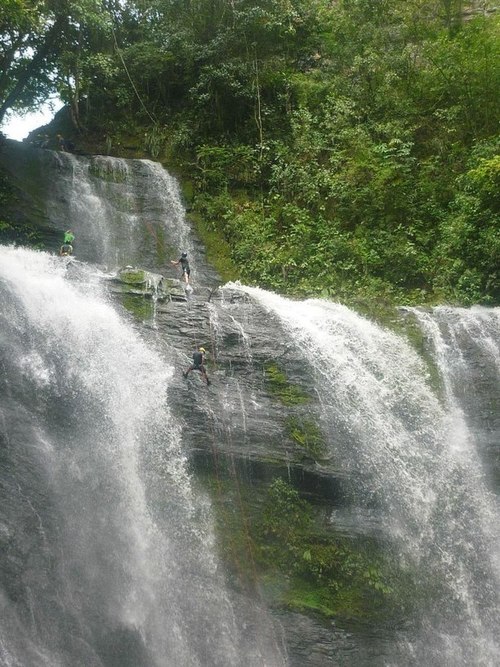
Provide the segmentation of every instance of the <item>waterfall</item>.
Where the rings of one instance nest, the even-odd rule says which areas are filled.
[[[404,667],[413,665],[495,667],[499,660],[499,633],[498,435],[500,431],[500,309],[405,309],[421,330],[426,348],[422,356],[406,339],[338,304],[320,300],[293,301],[260,289],[229,284],[207,305],[203,288],[218,282],[188,224],[177,181],[154,162],[97,156],[87,157],[30,149],[29,157],[41,165],[30,192],[44,191],[44,217],[55,230],[74,229],[77,264],[44,252],[0,246],[0,663],[6,667],[266,667],[335,664]],[[347,481],[352,516],[370,516],[371,528],[408,588],[408,614],[373,651],[357,652],[356,642],[375,645],[377,630],[369,629],[364,637],[310,618],[298,622],[292,657],[281,647],[277,624],[251,596],[230,588],[218,557],[211,502],[190,471],[190,450],[227,453],[236,477],[236,464],[252,457],[264,467],[274,459],[293,479],[295,461],[280,422],[285,412],[264,386],[263,368],[268,361],[286,364],[315,399],[306,407],[324,435],[336,476]],[[106,289],[105,271],[134,263],[155,274],[179,278],[179,270],[169,265],[182,249],[189,253],[195,289],[192,301],[158,307],[156,326],[148,330],[127,318]],[[217,363],[209,393],[182,381],[180,371],[194,344],[202,342]],[[308,663],[308,636],[319,638],[315,657]],[[17,183],[32,174],[18,165]],[[341,513],[331,500],[333,521]]]
[[[200,262],[202,253],[187,222],[178,181],[158,163],[147,160],[130,160],[97,155],[89,158],[50,151],[40,151],[38,157],[43,163],[44,176],[51,175],[48,186],[47,215],[54,225],[63,230],[70,228],[75,232],[75,255],[79,260],[96,263],[111,268],[137,264],[170,277],[179,277],[179,271],[170,265],[170,259],[178,259],[181,250],[188,252],[194,281],[210,284],[213,273]]]
[[[271,633],[239,601],[230,599],[216,558],[209,500],[198,490],[194,491],[181,444],[180,427],[168,408],[167,393],[172,380],[171,350],[167,346],[157,349],[146,343],[109,303],[94,269],[71,277],[66,260],[33,250],[0,247],[0,382],[2,401],[0,409],[1,477],[0,543],[2,552],[0,587],[0,663],[6,667],[109,666],[131,667],[249,665],[284,665]]]
[[[497,663],[499,652],[500,583],[499,562],[498,506],[467,419],[453,395],[457,382],[466,383],[465,353],[455,343],[458,328],[468,329],[470,338],[488,355],[498,383],[498,311],[462,311],[454,323],[441,309],[432,316],[418,315],[422,326],[433,338],[445,393],[444,401],[440,400],[425,362],[402,337],[382,328],[341,305],[318,300],[292,301],[265,291],[233,284],[226,287],[244,292],[280,324],[281,334],[274,321],[270,325],[273,337],[280,337],[308,362],[321,408],[321,425],[328,438],[331,454],[356,482],[358,502],[376,502],[381,514],[381,528],[391,552],[397,554],[401,567],[412,573],[415,589],[419,594],[419,617],[415,621],[415,636],[408,637],[395,664],[472,665],[491,667]],[[449,341],[445,344],[437,330],[447,322]],[[468,394],[467,386],[460,387],[461,394]],[[242,325],[249,314],[243,312]]]
[[[497,467],[497,481],[500,477],[495,454],[500,430],[500,414],[498,408],[500,401],[500,308],[492,308],[474,307],[469,309],[444,307],[437,307],[430,311],[419,309],[407,309],[417,320],[428,338],[445,387],[447,405],[452,409],[460,411],[462,419],[466,420],[468,429],[473,431],[474,438],[481,453],[488,462],[490,469]]]

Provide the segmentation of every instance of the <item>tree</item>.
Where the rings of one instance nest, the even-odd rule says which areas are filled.
[[[9,108],[30,108],[46,96],[51,87],[50,74],[53,70],[63,24],[66,20],[62,13],[57,14],[50,10],[50,3],[37,0],[28,0],[24,3],[19,0],[7,0],[0,10],[0,61],[2,65],[2,73],[0,77],[0,123]]]
[[[105,29],[107,21],[109,34],[109,17],[99,0],[7,0],[0,9],[0,61],[2,65],[2,73],[0,77],[0,123],[8,110],[13,108],[24,109],[34,108],[52,93],[58,91],[65,102],[69,103],[75,125],[79,125],[79,105],[81,85],[82,53],[95,51],[97,43],[96,34]]]

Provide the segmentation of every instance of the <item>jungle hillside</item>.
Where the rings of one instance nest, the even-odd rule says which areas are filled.
[[[159,160],[182,181],[189,214],[223,278],[235,278],[288,294],[325,296],[346,301],[375,299],[396,303],[500,304],[500,156],[499,115],[500,67],[500,13],[492,0],[63,0],[4,0],[0,8],[0,123],[8,111],[31,111],[56,92],[66,105],[48,129],[60,131],[74,143],[76,150]]]

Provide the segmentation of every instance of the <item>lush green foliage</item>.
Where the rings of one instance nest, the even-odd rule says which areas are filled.
[[[324,615],[366,620],[370,616],[379,619],[401,613],[403,605],[412,606],[405,589],[412,589],[410,573],[404,571],[394,558],[372,540],[356,537],[349,538],[336,532],[336,526],[324,521],[323,511],[302,497],[293,486],[280,477],[274,478],[260,493],[256,493],[255,480],[247,487],[243,478],[237,478],[233,464],[229,465],[225,477],[219,459],[217,479],[212,479],[210,487],[212,491],[222,555],[230,569],[237,576],[238,584],[253,588],[257,583],[273,606],[285,605],[295,609],[318,612]]]
[[[270,394],[278,398],[284,406],[289,406],[298,405],[306,403],[311,400],[300,387],[290,382],[287,378],[286,374],[274,363],[268,363],[265,367],[265,373],[267,385]]]
[[[386,605],[392,589],[383,574],[381,561],[376,555],[374,546],[355,544],[348,540],[326,534],[319,529],[311,505],[300,497],[297,491],[284,480],[277,477],[269,487],[266,501],[259,520],[255,524],[254,538],[258,546],[257,556],[259,564],[266,571],[278,572],[290,577],[291,584],[286,596],[288,602],[304,608],[318,605],[317,600],[321,600],[321,612],[342,614],[342,605],[347,602],[346,612],[350,615],[358,613],[366,616],[370,608],[373,612],[383,601]],[[315,604],[308,598],[314,592]]]
[[[304,449],[304,455],[308,458],[318,461],[325,458],[327,453],[327,449],[325,441],[321,432],[314,420],[302,417],[292,416],[287,419],[287,425],[290,438]]]
[[[168,51],[168,62],[158,75],[162,85],[155,98],[143,91],[157,117],[169,127],[164,149],[188,171],[196,186],[193,207],[205,221],[206,228],[223,236],[244,280],[281,290],[352,298],[353,293],[416,301],[448,299],[464,302],[497,302],[500,298],[498,235],[498,210],[491,192],[477,181],[494,179],[500,74],[498,52],[498,20],[494,15],[463,21],[463,3],[454,1],[350,0],[333,4],[325,2],[260,2],[179,3],[157,3],[155,16],[149,13],[151,39]]]
[[[497,180],[500,71],[498,15],[487,9],[494,4],[477,0],[272,0],[150,0],[113,1],[9,0],[0,12],[4,71],[0,84],[4,104],[30,105],[53,85],[69,104],[75,125],[88,136],[105,137],[108,151],[134,135],[151,156],[176,165],[195,186],[191,207],[206,238],[221,237],[242,280],[289,292],[322,294],[344,299],[382,297],[394,301],[500,302]]]

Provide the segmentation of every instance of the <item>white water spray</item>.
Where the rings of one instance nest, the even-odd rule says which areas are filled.
[[[98,284],[67,279],[67,262],[44,253],[0,247],[0,365],[3,371],[0,439],[3,445],[1,538],[9,546],[2,573],[12,569],[16,576],[1,578],[0,663],[10,666],[47,667],[74,665],[166,667],[173,664],[194,667],[229,665],[283,665],[278,652],[248,640],[241,634],[236,613],[219,572],[207,498],[193,491],[180,441],[180,431],[165,401],[173,370],[168,360],[146,345],[105,299]]]
[[[360,498],[374,498],[382,506],[384,531],[400,554],[402,567],[414,569],[423,589],[433,579],[442,590],[442,597],[434,600],[429,596],[422,611],[421,637],[409,646],[419,664],[479,665],[493,667],[499,654],[498,633],[499,603],[498,552],[498,509],[489,490],[466,423],[456,406],[447,401],[443,407],[432,389],[430,376],[423,361],[403,338],[380,327],[340,305],[318,300],[294,302],[263,290],[233,285],[227,286],[244,292],[280,321],[285,341],[293,341],[297,354],[307,360],[316,378],[316,387],[322,408],[322,424],[336,461],[357,479]]]
[[[53,191],[48,204],[48,217],[57,225],[64,229],[71,227],[75,234],[75,255],[81,260],[103,264],[111,269],[136,263],[156,271],[160,271],[171,277],[177,277],[178,273],[170,266],[170,259],[177,259],[181,251],[188,252],[192,269],[196,269],[197,255],[191,231],[186,219],[179,186],[176,180],[158,163],[147,160],[131,160],[102,156],[83,158],[64,153],[53,153],[54,159],[59,168],[59,176],[52,184]]]

